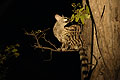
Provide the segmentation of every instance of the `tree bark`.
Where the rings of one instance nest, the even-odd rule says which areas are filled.
[[[120,80],[120,76],[119,78],[120,72],[120,50],[119,52],[120,48],[120,9],[119,4],[120,6],[120,0],[89,0],[90,7],[92,12],[96,27],[95,25],[94,29],[95,33],[94,34],[94,48],[93,53],[96,57],[98,61],[98,65],[97,66],[92,73],[91,79],[89,80]],[[95,65],[96,61],[93,57],[93,65],[94,63]]]

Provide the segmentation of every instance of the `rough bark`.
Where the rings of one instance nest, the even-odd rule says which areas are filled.
[[[94,38],[94,54],[96,57],[98,61],[98,65],[97,66],[93,72],[91,78],[91,80],[120,80],[120,56],[120,38],[120,9],[119,4],[120,6],[120,0],[89,0],[90,6],[95,22],[96,26],[96,30],[93,31],[95,31]],[[93,59],[93,64],[97,63],[96,62],[94,58]]]

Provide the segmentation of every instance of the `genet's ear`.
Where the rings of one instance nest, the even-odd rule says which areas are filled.
[[[58,22],[62,17],[60,15],[56,14],[55,17],[55,18]]]
[[[63,13],[62,16],[63,17],[64,17]]]

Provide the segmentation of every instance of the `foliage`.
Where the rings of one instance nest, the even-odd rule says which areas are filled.
[[[21,46],[19,44],[15,44],[15,45],[6,46],[5,49],[3,49],[0,53],[0,80],[5,80],[6,75],[8,67],[4,65],[8,63],[6,62],[11,59],[13,57],[17,58],[20,54],[18,51],[18,48]]]
[[[84,8],[80,3],[75,4],[77,3],[72,3],[72,7],[75,8],[71,11],[73,11],[73,13],[70,20],[72,23],[74,21],[78,23],[79,24],[84,24],[84,20],[88,18],[90,18],[90,14],[89,9],[87,5],[86,4]]]

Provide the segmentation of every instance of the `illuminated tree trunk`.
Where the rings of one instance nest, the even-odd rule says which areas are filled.
[[[98,61],[97,67],[93,70],[90,80],[120,80],[120,9],[119,4],[120,6],[120,0],[89,0],[89,4],[92,12],[96,27],[94,27],[94,32],[93,55],[95,55]],[[93,64],[96,64],[96,60],[93,58],[92,57]]]

